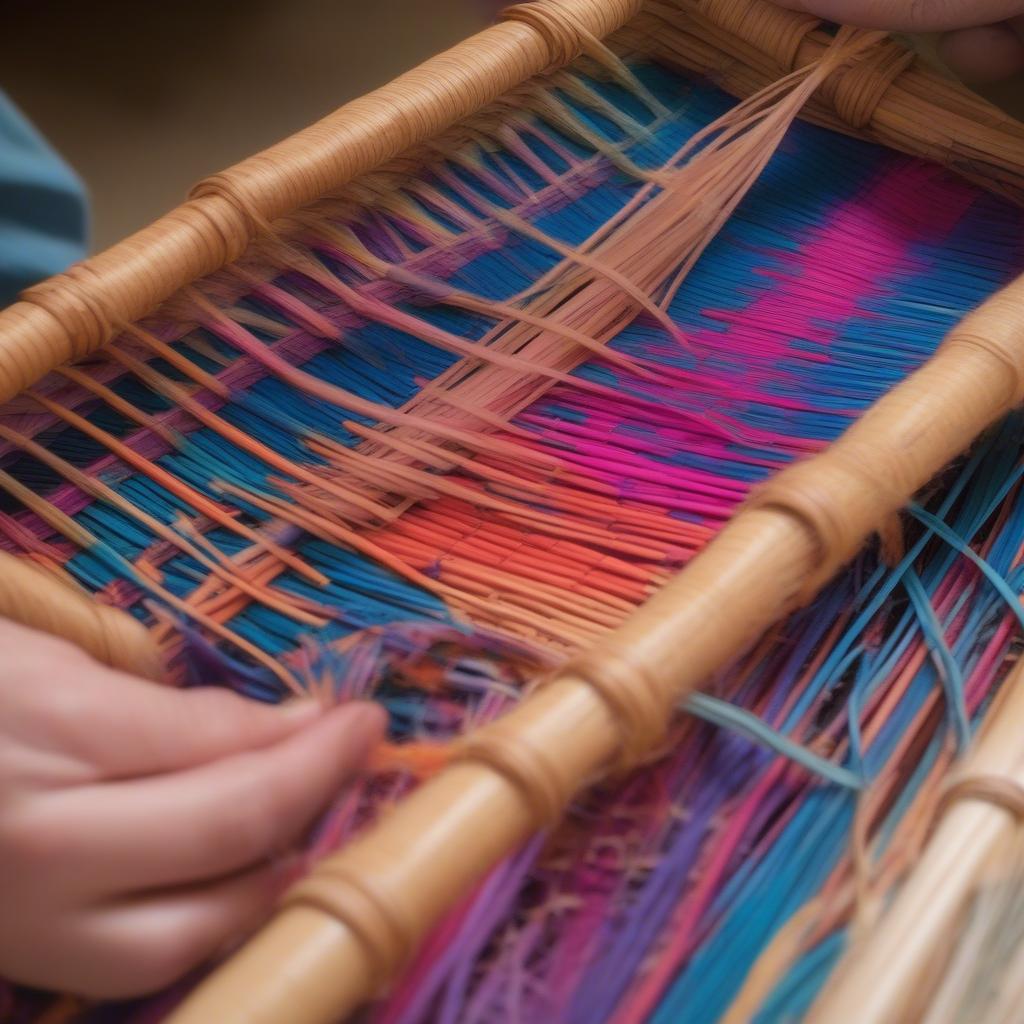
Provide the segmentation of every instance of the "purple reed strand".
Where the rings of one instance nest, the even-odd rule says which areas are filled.
[[[565,963],[558,964],[559,976],[571,973],[574,979],[561,987],[577,991],[576,1002],[587,1000],[581,993],[588,991],[592,999],[600,991],[603,975],[610,956],[611,946],[622,933],[624,921],[628,932],[629,912],[615,908],[629,898],[629,875],[624,875],[607,894],[601,904],[594,906],[591,896],[591,911],[584,919],[577,915],[571,930],[579,932],[590,931],[588,949],[605,950],[597,960],[590,960],[589,951],[577,968],[567,973]],[[632,908],[638,916],[646,903],[656,904],[663,899],[663,893],[673,876],[670,847],[662,856],[641,892],[641,903]],[[714,809],[711,802],[700,801],[690,809],[690,819],[686,826],[688,836],[696,842],[703,833]],[[676,843],[676,854],[688,863],[692,857]],[[597,920],[596,928],[591,921],[595,916]],[[681,869],[684,873],[689,868],[684,865]],[[665,815],[651,815],[661,818]],[[694,848],[692,856],[697,856]]]
[[[524,996],[529,988],[538,989],[538,997],[546,1003],[546,1019],[550,1019],[550,1013],[554,1010],[546,993],[527,968],[527,962],[535,952],[537,946],[542,939],[545,925],[543,915],[538,914],[521,931],[516,942],[511,948],[508,955],[509,966],[506,973],[504,1020],[512,1022],[527,1022],[531,1024],[545,1017],[539,1017],[537,1012],[527,1012],[524,1007]]]
[[[460,1024],[490,1024],[495,1020],[495,1016],[489,1011],[496,1001],[505,979],[499,962],[492,965],[483,974],[469,1002],[466,1007]]]
[[[784,707],[791,694],[793,687],[800,682],[800,674],[807,660],[819,646],[844,607],[848,606],[849,596],[845,579],[841,585],[831,587],[824,598],[819,600],[807,613],[802,613],[788,625],[788,630],[799,638],[790,655],[776,673],[771,674],[770,697],[762,715],[766,722],[773,723]],[[758,687],[764,686],[763,673],[757,673]]]
[[[412,1024],[430,1017],[440,1022],[457,1018],[463,992],[475,967],[478,956],[494,930],[506,917],[519,893],[523,880],[531,868],[544,841],[542,835],[533,839],[515,856],[502,862],[488,877],[478,892],[455,937],[426,973],[418,981],[412,999],[397,1016],[384,1018],[390,1024]],[[445,995],[438,1016],[430,1012],[432,1005],[443,990]]]
[[[556,889],[554,898],[564,902],[575,901],[582,905],[576,910],[566,910],[561,921],[554,926],[550,952],[538,970],[543,970],[548,1003],[559,1009],[559,1017],[591,967],[607,931],[605,924],[613,916],[630,877],[624,870],[628,862],[620,852],[619,862],[591,866],[575,875],[567,889]],[[556,879],[551,885],[555,887],[564,880]]]
[[[511,865],[500,889],[489,905],[484,905],[485,913],[478,922],[467,922],[466,943],[456,962],[454,970],[445,984],[443,1001],[436,1017],[436,1024],[459,1024],[466,1000],[466,995],[481,952],[494,932],[506,918],[513,904],[519,895],[525,878],[533,866],[546,840],[546,835],[539,835],[533,839]]]
[[[268,350],[295,365],[300,365],[328,347],[330,343],[302,332],[267,345]],[[267,370],[250,357],[241,356],[216,375],[218,380],[232,391],[243,390],[269,374]],[[171,451],[166,441],[147,427],[141,427],[122,438],[123,444],[152,462]],[[61,511],[73,516],[93,503],[94,499],[80,491],[72,483],[63,482],[48,496],[48,500]],[[88,475],[113,483],[131,474],[118,456],[106,453],[84,468]],[[186,410],[171,408],[152,417],[163,426],[178,431],[184,436],[200,427],[198,423]],[[193,400],[211,410],[218,410],[226,404],[221,398],[202,389],[192,394]],[[45,537],[52,536],[52,530],[32,514],[20,513],[15,518],[20,522],[40,522],[36,532]]]
[[[588,1024],[592,1021],[606,1019],[673,908],[675,901],[674,893],[695,865],[706,832],[718,807],[711,798],[694,806],[687,827],[681,828],[676,841],[662,856],[657,867],[642,891],[641,898],[627,911],[609,919],[602,930],[605,934],[596,946],[604,951],[590,965],[574,987],[575,992],[564,1019],[571,1024]]]
[[[770,852],[783,819],[787,819],[800,808],[796,801],[808,792],[808,779],[797,769],[784,774],[759,806],[749,822],[748,833],[751,838],[750,842],[737,844],[733,861],[723,877],[727,880],[720,888],[717,896],[709,902],[708,908],[702,919],[702,933],[708,933],[713,926],[714,918],[728,909],[729,891],[742,884],[742,879],[754,871],[765,855]]]
[[[639,896],[617,921],[611,917],[604,927],[611,942],[602,944],[605,951],[577,987],[577,995],[565,1019],[572,1024],[589,1024],[610,1014],[675,907],[678,896],[696,862],[712,821],[726,803],[760,771],[771,755],[754,748],[742,737],[720,733],[716,738],[709,758],[702,767],[689,817],[681,826]]]

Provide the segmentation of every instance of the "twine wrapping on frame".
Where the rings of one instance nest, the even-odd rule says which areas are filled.
[[[949,806],[959,801],[982,801],[1004,810],[1019,824],[1024,823],[1024,787],[1016,780],[1008,777],[989,774],[973,774],[975,775],[954,776],[944,786],[936,816],[940,818]]]
[[[371,831],[294,888],[277,920],[179,1011],[179,1020],[243,1020],[283,1014],[330,1021],[376,991],[466,888],[537,830],[555,822],[579,788],[615,769],[640,764],[661,743],[671,708],[837,571],[924,484],[983,428],[1019,400],[1024,371],[1021,322],[1024,286],[1019,281],[964,323],[930,364],[895,388],[835,445],[767,483],[682,572],[628,619],[594,612],[602,627],[621,622],[609,640],[572,660],[511,713],[472,733],[436,777]],[[32,330],[56,322],[66,335],[57,347],[62,360],[94,351],[124,319],[135,320],[169,288],[212,336],[288,384],[379,425],[350,425],[362,444],[350,448],[308,430],[301,437],[321,461],[299,481],[275,479],[273,492],[252,494],[244,475],[216,482],[216,494],[275,518],[272,529],[255,539],[247,522],[86,420],[37,391],[25,392],[34,417],[45,414],[80,430],[256,550],[224,558],[189,524],[159,525],[165,545],[212,563],[209,600],[228,619],[251,596],[298,622],[318,623],[313,600],[270,585],[287,563],[307,585],[331,582],[278,538],[291,530],[373,556],[402,579],[449,600],[456,591],[432,566],[417,572],[337,513],[337,497],[321,485],[354,479],[353,503],[375,526],[398,518],[400,508],[441,494],[558,532],[525,480],[481,459],[479,488],[450,478],[479,451],[527,458],[527,448],[487,433],[509,425],[497,413],[476,433],[452,425],[452,410],[473,409],[461,391],[437,391],[443,415],[422,415],[372,402],[305,369],[306,360],[341,334],[317,310],[300,321],[314,339],[288,359],[254,332],[275,333],[274,319],[247,307],[233,319],[187,277],[193,270],[233,259],[284,216],[458,120],[528,76],[565,64],[634,14],[635,4],[540,0],[513,9],[483,47],[460,48],[405,79],[277,148],[196,186],[185,219],[175,214],[149,239],[168,242],[152,273],[143,258],[86,265],[34,292],[0,335],[19,363],[0,390],[29,386],[49,356],[34,356]],[[859,130],[881,119],[890,87],[906,72],[908,57],[874,36],[842,29],[832,46],[806,61],[806,48],[819,45],[812,23],[748,3],[703,6],[707,14],[768,40],[786,81],[708,128],[662,168],[646,173],[610,146],[599,151],[644,182],[614,247],[552,247],[565,261],[551,301],[542,295],[517,321],[514,302],[499,316],[543,339],[548,321],[563,348],[597,323],[561,318],[615,294],[617,324],[643,311],[680,342],[665,310],[687,272],[750,186],[801,105],[817,92],[831,93],[837,115]],[[311,260],[296,258],[290,270],[359,313],[437,345],[474,384],[505,374],[523,388],[520,410],[556,383],[609,397],[601,382],[570,377],[582,354],[550,366],[520,348],[476,345],[409,314],[389,293],[368,296]],[[142,371],[165,395],[179,395],[219,439],[245,434],[149,367]],[[256,275],[246,279],[258,301],[301,318],[295,297]],[[508,231],[529,234],[532,226],[492,210],[480,194],[477,207]],[[351,269],[359,247],[343,236],[326,254]],[[409,241],[400,230],[384,234],[386,251],[408,254]],[[163,342],[136,326],[130,339],[156,354]],[[565,637],[583,641],[591,624],[566,617]],[[459,595],[474,612],[489,602],[477,588]],[[683,253],[677,275],[664,251],[679,239]],[[12,429],[5,439],[30,454],[33,442]],[[46,465],[80,482],[58,452]],[[160,570],[144,560],[154,593],[162,587]],[[520,624],[540,631],[542,616],[522,614]],[[129,350],[113,358],[122,368],[139,365]],[[526,145],[519,153],[532,170],[539,162]],[[493,173],[487,183],[499,194],[508,183]],[[595,531],[599,543],[614,544],[614,531]],[[188,250],[188,271],[182,278],[179,246]],[[600,351],[605,334],[579,349]],[[645,370],[619,353],[618,366]],[[453,220],[470,215],[448,203]],[[249,437],[246,454],[264,454]],[[208,629],[223,622],[196,617]]]

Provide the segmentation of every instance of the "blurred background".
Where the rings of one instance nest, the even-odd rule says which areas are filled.
[[[267,146],[485,26],[502,0],[172,0],[167,3],[109,0],[96,4],[72,0],[6,0],[0,9],[0,85],[87,184],[92,204],[91,248],[102,249],[156,218],[182,200],[192,183]],[[1016,95],[1018,116],[1024,112],[1019,82],[994,97],[1006,102]]]
[[[3,4],[0,37],[0,86],[86,182],[92,202],[91,248],[101,250],[177,205],[195,181],[256,152],[485,26],[495,5],[479,0],[175,0],[163,4],[107,0],[97,4],[66,0],[9,0]]]

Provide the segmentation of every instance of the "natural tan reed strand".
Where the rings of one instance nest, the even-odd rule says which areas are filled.
[[[180,1021],[325,1021],[337,1019],[391,974],[429,927],[473,880],[541,824],[558,816],[571,794],[629,754],[650,749],[675,703],[829,575],[934,472],[1022,395],[1024,284],[1018,282],[964,324],[931,363],[895,391],[808,469],[798,466],[767,487],[680,576],[603,644],[506,718],[467,740],[462,761],[423,788],[375,831],[328,862],[295,891],[288,909],[232,963],[191,998],[177,1016]],[[135,320],[182,286],[239,256],[257,228],[449,126],[513,86],[587,44],[548,22],[553,9],[568,11],[590,35],[601,36],[631,15],[635,5],[611,0],[555,0],[472,40],[274,149],[202,185],[191,202],[127,242],[42,288],[0,317],[0,399],[8,398],[54,366],[103,344],[118,323]],[[911,71],[898,75],[901,58],[886,50],[844,100],[836,85],[832,96],[848,117],[877,134],[897,134],[899,144],[955,156],[906,118],[922,109],[915,85],[898,94]],[[997,125],[968,154],[991,162],[991,183],[1010,188],[1024,161],[1016,131]],[[802,67],[826,43],[803,28],[791,61]],[[790,38],[779,36],[780,55],[795,49]],[[967,101],[951,95],[950,105],[966,111]],[[885,92],[878,80],[899,79]]]
[[[867,62],[838,73],[802,115],[815,123],[933,161],[1020,205],[1024,205],[1024,126],[957,82],[944,77],[917,61],[911,62],[905,49],[892,43]],[[709,75],[718,85],[741,98],[755,93],[791,70],[819,59],[830,40],[814,19],[759,0],[646,0],[644,12],[616,35],[612,43],[621,49],[645,53],[667,63]]]
[[[765,0],[645,0],[649,13],[634,19],[642,0],[536,0],[516,8],[514,15],[279,144],[197,185],[189,201],[128,239],[26,293],[25,299],[0,313],[0,402],[6,401],[56,367],[87,354],[106,343],[119,326],[145,317],[180,289],[240,257],[260,227],[329,193],[455,124],[529,78],[580,53],[632,19],[633,25],[620,39],[619,46],[640,47],[656,57],[713,73],[723,86],[746,96],[792,69],[818,60],[829,41],[808,17],[781,10]],[[1014,122],[971,94],[918,67],[902,73],[904,55],[888,47],[860,67],[841,72],[830,91],[834,106],[825,100],[811,104],[812,119],[938,161],[1020,203],[1024,194],[1024,133]]]
[[[298,1024],[325,1024],[342,1018],[386,983],[438,919],[491,867],[537,829],[557,818],[573,794],[621,762],[625,751],[651,750],[677,702],[736,656],[765,629],[827,579],[936,472],[1024,396],[1024,277],[1000,292],[954,330],[931,361],[888,394],[827,451],[776,476],[675,579],[595,648],[510,713],[467,739],[460,761],[427,783],[365,835],[326,861],[294,889],[280,915],[190,997],[173,1018],[176,1024],[251,1024],[287,1019]]]

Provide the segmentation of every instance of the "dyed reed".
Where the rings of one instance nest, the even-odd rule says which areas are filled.
[[[793,459],[821,449],[870,404],[929,356],[947,329],[1019,268],[1024,247],[1018,212],[934,167],[802,126],[781,143],[785,116],[743,107],[709,149],[701,131],[728,107],[720,92],[642,62],[618,82],[563,71],[550,92],[528,87],[505,101],[507,116],[439,145],[415,177],[385,172],[279,226],[240,263],[182,293],[167,312],[126,333],[88,365],[50,378],[0,411],[4,544],[56,563],[112,605],[165,623],[158,631],[174,679],[218,678],[257,699],[275,700],[294,687],[337,699],[373,694],[390,709],[393,734],[370,777],[323,821],[310,855],[329,851],[447,762],[446,744],[516,705],[528,678],[620,622],[708,542],[756,484]],[[437,930],[393,992],[369,1014],[380,1021],[783,1019],[804,1013],[836,960],[847,929],[866,920],[924,843],[927,811],[950,759],[1002,679],[1023,589],[1019,424],[1013,419],[986,439],[906,527],[905,550],[885,562],[873,551],[713,683],[714,698],[689,702],[659,760],[575,803],[565,825],[505,859]],[[750,132],[778,149],[747,197],[722,189],[719,219],[695,232],[687,190],[716,176],[709,161]],[[816,82],[812,68],[789,81],[801,98]]]

